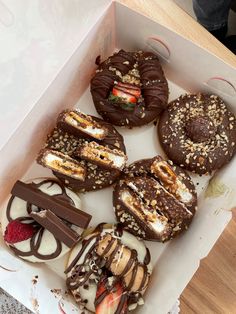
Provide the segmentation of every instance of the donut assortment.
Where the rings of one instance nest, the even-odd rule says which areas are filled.
[[[227,107],[223,100],[219,97],[215,95],[202,94],[186,94],[171,102],[168,107],[163,113],[160,118],[158,126],[158,133],[161,145],[169,158],[176,164],[190,171],[200,174],[206,174],[221,168],[231,160],[235,153],[236,149],[236,120],[234,115]]]
[[[136,309],[140,305],[144,304],[144,294],[151,279],[152,266],[150,253],[142,240],[165,242],[174,238],[189,228],[197,209],[197,194],[192,179],[185,170],[199,174],[210,174],[215,170],[220,169],[232,159],[236,150],[236,118],[221,98],[215,95],[201,94],[185,94],[168,104],[168,85],[157,56],[153,53],[141,51],[131,52],[120,50],[101,63],[91,81],[91,92],[95,106],[102,119],[71,109],[65,110],[59,114],[55,128],[48,136],[45,144],[37,156],[37,163],[51,170],[56,178],[37,178],[25,183],[18,180],[12,189],[10,198],[6,207],[2,212],[1,226],[4,241],[15,255],[30,262],[47,262],[58,259],[68,253],[67,267],[63,270],[66,276],[66,285],[83,313],[123,314]],[[127,166],[127,156],[123,137],[113,125],[129,127],[142,126],[160,117],[157,134],[169,161],[158,155],[151,158],[138,160]],[[101,223],[94,228],[89,226],[92,216],[83,211],[78,193],[99,190],[113,185],[113,207],[118,225]]]
[[[156,119],[161,112],[166,108],[168,100],[168,85],[161,66],[157,56],[150,52],[141,51],[135,52],[128,52],[120,50],[99,65],[95,75],[91,81],[91,92],[97,112],[102,116],[104,120],[116,125],[129,127],[142,126]]]

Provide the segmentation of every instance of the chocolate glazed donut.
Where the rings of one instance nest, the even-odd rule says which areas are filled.
[[[132,127],[145,125],[157,118],[160,113],[164,110],[167,105],[168,97],[168,85],[157,56],[150,52],[127,52],[120,50],[119,52],[110,57],[100,65],[96,73],[91,82],[91,91],[93,99],[97,112],[107,121],[115,125],[122,126]]]
[[[87,115],[75,110],[65,110],[58,116],[57,126],[48,137],[45,147],[39,154],[37,161],[40,164],[51,169],[56,177],[68,187],[75,191],[80,192],[95,190],[104,188],[112,184],[121,174],[121,168],[116,167],[116,165],[110,163],[122,160],[124,164],[127,158],[125,154],[125,147],[122,135],[110,124],[100,119],[93,116]],[[51,158],[55,158],[54,167],[50,167],[50,163],[46,162],[46,157],[51,154]],[[60,158],[63,161],[59,170],[56,159]],[[109,154],[113,157],[109,160],[107,157]],[[67,163],[62,164],[65,159]]]
[[[158,133],[161,145],[168,156],[174,163],[190,171],[200,174],[207,174],[222,167],[229,162],[234,155],[236,150],[236,120],[234,114],[230,112],[225,103],[217,95],[200,94],[186,94],[171,102],[168,107],[163,113],[160,118],[158,128]]]
[[[113,204],[117,220],[128,231],[139,237],[147,240],[164,242],[174,237],[188,228],[196,211],[197,205],[197,197],[194,185],[187,173],[180,168],[175,166],[164,160],[159,155],[153,158],[136,161],[124,170],[124,175],[116,184],[113,195]]]

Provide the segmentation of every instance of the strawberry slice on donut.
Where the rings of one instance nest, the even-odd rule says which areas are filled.
[[[7,226],[6,231],[5,229],[4,239],[7,243],[12,244],[20,242],[28,239],[32,237],[35,232],[35,231],[34,227],[30,224],[22,223],[18,220],[12,220]]]
[[[117,97],[122,98],[125,102],[130,103],[136,103],[141,94],[141,91],[139,87],[135,85],[127,83],[117,82],[119,83],[115,84],[112,90],[112,94]]]
[[[124,291],[121,284],[115,280],[113,276],[110,278],[114,281],[110,284],[108,278],[104,277],[98,284],[98,285],[95,302],[96,314],[114,314],[116,313],[123,314],[127,313],[127,300],[125,294],[124,296]]]

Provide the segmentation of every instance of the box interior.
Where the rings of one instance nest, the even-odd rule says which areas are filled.
[[[176,99],[181,93],[190,92],[205,91],[218,94],[229,104],[232,110],[236,113],[236,80],[233,69],[204,50],[144,16],[118,3],[113,3],[107,11],[94,26],[91,31],[64,66],[53,83],[48,88],[10,140],[4,147],[1,153],[2,172],[1,179],[0,203],[4,206],[14,183],[17,179],[27,180],[35,177],[52,176],[51,172],[41,167],[34,162],[37,153],[43,145],[47,134],[54,126],[58,113],[63,109],[73,107],[79,108],[83,112],[97,116],[88,87],[91,78],[96,68],[95,60],[98,55],[104,60],[115,51],[121,48],[128,51],[144,49],[156,52],[160,57],[162,65],[169,83],[170,95],[169,100]],[[146,242],[151,252],[154,266],[154,270],[151,282],[146,294],[146,303],[137,311],[141,313],[153,313],[154,309],[159,308],[158,313],[167,313],[170,309],[198,267],[201,259],[206,256],[220,235],[231,218],[230,210],[235,204],[235,187],[236,171],[231,170],[236,168],[236,158],[231,163],[212,177],[208,176],[192,176],[197,188],[199,199],[198,211],[189,230],[178,238],[165,244],[150,242]],[[6,247],[1,238],[0,255],[0,285],[11,294],[32,310],[48,314],[57,313],[58,307],[62,306],[66,313],[75,313],[80,311],[62,294],[66,290],[62,272],[60,268],[65,263],[65,259],[45,265],[41,264],[35,265],[22,261],[13,256]],[[165,156],[159,144],[156,127],[152,123],[146,126],[129,130],[116,127],[124,137],[130,163],[137,159],[152,157],[158,154]],[[91,192],[81,195],[84,209],[93,215],[92,226],[104,221],[115,222],[115,217],[112,208],[112,188],[108,188],[101,191]],[[49,291],[54,288],[61,289],[61,293],[58,298]],[[31,281],[34,275],[40,276],[37,285],[33,285]],[[11,272],[4,270],[1,266],[17,271]],[[215,189],[219,193],[208,193]],[[14,279],[14,285],[8,282]]]

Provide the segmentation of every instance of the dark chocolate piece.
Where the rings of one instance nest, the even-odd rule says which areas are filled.
[[[95,75],[91,81],[91,92],[96,109],[101,116],[107,121],[115,125],[131,127],[144,125],[152,121],[166,108],[168,99],[168,85],[166,80],[158,58],[156,55],[150,52],[125,52],[123,49],[111,56],[105,61],[99,65]],[[133,104],[129,104],[121,98],[117,98],[110,95],[114,85],[118,82],[133,84],[141,89],[141,95],[138,99],[137,103]]]
[[[77,180],[84,181],[86,177],[86,167],[85,167],[80,163],[76,160],[60,152],[48,149],[44,149],[42,150],[41,150],[37,159],[37,162],[43,166],[50,169],[54,171],[75,179]]]
[[[188,228],[196,211],[197,199],[195,188],[189,176],[184,171],[179,168],[172,166],[159,156],[135,162],[128,167],[124,169],[125,173],[115,187],[113,195],[113,203],[117,219],[123,226],[126,229],[135,235],[143,238],[147,240],[158,241],[166,241],[174,237],[181,232]]]
[[[39,212],[33,212],[33,210],[30,214],[30,218],[31,217],[42,226],[53,234],[55,238],[59,240],[69,247],[71,248],[79,239],[79,235],[68,226],[59,218],[52,212],[49,210],[42,210]]]
[[[236,120],[234,115],[227,107],[223,100],[218,97],[219,96],[198,93],[200,94],[186,94],[171,102],[160,118],[158,126],[158,133],[161,145],[168,156],[174,163],[190,171],[200,174],[209,174],[213,171],[221,168],[231,160],[236,151]]]
[[[24,200],[36,206],[45,210],[50,210],[58,216],[63,219],[67,221],[84,229],[87,228],[92,216],[84,212],[57,198],[55,198],[41,191],[30,184],[26,184],[18,180],[13,187],[11,194]]]

